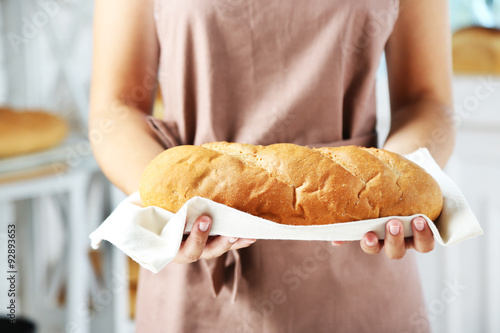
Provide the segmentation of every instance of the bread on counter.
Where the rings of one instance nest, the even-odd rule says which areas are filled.
[[[195,146],[179,146],[166,150],[151,161],[142,174],[140,185],[140,195],[143,206],[157,206],[176,213],[186,201],[195,196],[201,196],[259,217],[283,224],[302,225],[328,224],[392,216],[405,216],[420,213],[435,221],[441,212],[443,201],[439,185],[426,171],[414,163],[397,154],[380,149],[349,146],[344,147],[312,149],[292,144],[276,144],[265,146],[220,142]]]
[[[61,143],[67,135],[69,129],[67,124],[62,118],[46,112],[34,110],[13,110],[5,108],[0,108],[0,158],[12,156],[34,152],[50,148]]]
[[[500,30],[481,27],[470,27],[455,32],[452,39],[453,67],[455,73],[464,74],[495,74],[500,75]]]

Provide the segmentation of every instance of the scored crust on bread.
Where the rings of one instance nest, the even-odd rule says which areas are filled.
[[[68,125],[63,119],[55,115],[46,112],[33,110],[23,110],[15,111],[8,109],[0,108],[0,158],[7,157],[34,152],[50,148],[55,146],[62,142],[67,135],[68,131]]]
[[[188,145],[171,148],[158,155],[144,170],[140,184],[140,195],[143,206],[157,206],[176,213],[186,201],[195,196],[204,197],[259,217],[283,224],[302,225],[332,224],[391,216],[406,216],[416,214],[424,214],[432,220],[436,220],[441,211],[443,202],[441,191],[436,181],[421,167],[397,154],[380,149],[351,146],[313,149],[292,144],[275,144],[267,146],[222,142],[216,142],[195,146]]]

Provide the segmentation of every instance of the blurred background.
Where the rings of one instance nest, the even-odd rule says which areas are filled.
[[[10,290],[15,292],[15,312],[18,332],[133,332],[134,300],[138,269],[121,252],[105,243],[99,251],[90,251],[88,235],[125,196],[109,184],[99,171],[91,153],[86,132],[91,65],[92,21],[93,2],[84,0],[0,0],[0,315],[4,316],[0,324],[0,333],[12,312]],[[427,305],[414,319],[427,315],[434,332],[500,332],[500,243],[496,239],[500,233],[500,180],[498,176],[500,163],[500,0],[450,0],[453,38],[455,112],[458,135],[456,150],[445,170],[461,188],[483,228],[485,235],[448,248],[439,247],[430,254],[417,256]],[[379,120],[378,125],[382,142],[387,133],[389,122],[389,107],[386,74],[382,62],[377,85]],[[15,262],[8,260],[9,242],[15,234]],[[161,104],[154,113],[161,114]],[[30,122],[20,114],[30,117]]]

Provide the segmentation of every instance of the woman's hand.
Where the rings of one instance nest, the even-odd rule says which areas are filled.
[[[182,243],[178,253],[173,261],[177,263],[190,263],[195,262],[202,258],[209,259],[218,257],[232,249],[238,249],[247,247],[255,242],[255,239],[239,239],[234,237],[218,236],[209,236],[212,223],[211,217],[204,215],[197,218],[189,235]]]
[[[386,223],[386,233],[385,240],[379,240],[377,236],[374,232],[369,232],[364,235],[360,242],[361,247],[366,254],[378,254],[385,246],[385,252],[389,259],[401,259],[405,254],[407,249],[414,249],[422,253],[426,253],[432,251],[434,247],[434,238],[432,233],[424,218],[418,217],[412,220],[413,237],[405,238],[402,222],[394,218]],[[345,243],[335,241],[331,243],[336,246],[339,246]]]

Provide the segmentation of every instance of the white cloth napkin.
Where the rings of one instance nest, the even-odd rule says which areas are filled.
[[[294,226],[275,223],[237,210],[201,197],[193,197],[175,214],[158,207],[142,207],[138,191],[121,202],[108,218],[90,235],[92,248],[98,248],[102,240],[108,240],[141,265],[155,273],[159,271],[175,257],[179,249],[184,232],[189,232],[196,218],[202,214],[207,214],[212,217],[213,223],[210,234],[243,238],[266,239],[315,240],[329,241],[334,240],[359,240],[367,231],[374,231],[382,240],[385,236],[385,225],[392,217],[329,225],[309,226]],[[425,148],[405,156],[428,171],[440,185],[444,199],[444,207],[436,224],[423,215],[427,221],[437,241],[445,247],[482,234],[482,229],[462,194],[455,184],[439,167]],[[405,236],[412,236],[411,220],[418,215],[397,217],[404,224]]]

